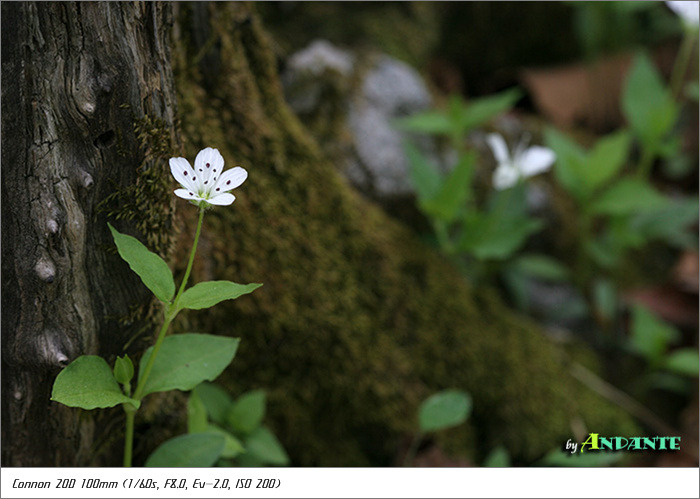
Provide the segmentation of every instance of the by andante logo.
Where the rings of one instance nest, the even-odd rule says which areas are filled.
[[[680,450],[681,436],[627,437],[616,436],[610,437],[603,437],[596,433],[590,433],[585,441],[581,443],[580,452],[599,451],[642,451],[646,450],[665,451],[673,451]],[[568,440],[565,448],[573,454],[577,451],[578,443]]]

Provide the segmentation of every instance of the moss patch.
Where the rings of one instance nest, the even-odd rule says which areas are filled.
[[[219,72],[215,85],[203,80],[206,68],[189,63],[197,52],[187,20],[192,18],[183,6],[180,44],[176,48],[178,93],[184,136],[189,139],[187,157],[192,158],[202,146],[218,147],[229,166],[242,165],[251,176],[236,192],[237,200],[231,207],[217,208],[206,216],[201,249],[194,273],[195,281],[215,279],[265,283],[257,292],[201,313],[189,313],[178,328],[242,337],[237,357],[220,380],[235,393],[258,387],[269,391],[269,420],[297,465],[391,465],[401,436],[415,428],[415,413],[422,398],[449,386],[465,389],[474,397],[473,430],[461,432],[461,440],[451,442],[451,451],[471,455],[500,443],[520,462],[532,461],[572,437],[572,421],[580,419],[597,432],[617,432],[630,423],[627,416],[581,386],[567,374],[557,350],[532,323],[508,311],[493,296],[473,293],[450,264],[420,242],[416,236],[352,191],[323,156],[284,102],[270,45],[257,19],[246,4],[209,4],[211,30],[218,35]],[[182,203],[190,235],[197,210]]]

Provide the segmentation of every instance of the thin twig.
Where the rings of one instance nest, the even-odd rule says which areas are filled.
[[[573,362],[571,366],[571,374],[584,384],[604,397],[627,411],[650,428],[662,435],[681,435],[681,432],[668,425],[658,416],[625,393],[599,377],[594,373],[578,363]],[[682,435],[683,439],[690,441],[690,445],[684,445],[681,451],[697,460],[699,458],[698,451],[698,443],[686,435]]]

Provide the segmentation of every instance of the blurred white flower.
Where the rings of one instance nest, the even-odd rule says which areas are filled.
[[[548,148],[537,146],[528,147],[525,139],[515,148],[514,155],[510,155],[504,138],[498,134],[489,134],[486,139],[498,163],[493,175],[493,184],[495,189],[502,190],[512,187],[522,178],[530,177],[549,170],[556,159],[555,153]]]
[[[193,170],[186,158],[179,157],[171,158],[169,162],[172,174],[183,188],[173,191],[177,196],[186,199],[199,206],[214,205],[229,205],[234,202],[236,196],[227,192],[241,185],[246,179],[248,175],[245,169],[238,166],[223,172],[224,160],[218,150],[209,147],[200,151],[196,157]]]
[[[666,1],[665,3],[679,16],[681,17],[686,24],[697,27],[699,23],[700,2],[696,1]]]

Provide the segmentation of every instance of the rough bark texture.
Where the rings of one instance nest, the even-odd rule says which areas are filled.
[[[108,219],[121,230],[139,235],[149,227],[147,245],[165,254],[172,236],[170,186],[158,181],[165,172],[162,157],[176,150],[175,119],[176,108],[169,61],[170,6],[148,3],[116,3],[2,2],[2,283],[2,464],[13,466],[61,466],[119,464],[119,452],[100,456],[100,443],[109,446],[114,428],[110,423],[120,411],[79,411],[49,401],[53,380],[60,369],[81,354],[100,354],[109,358],[121,352],[138,325],[144,325],[150,298],[138,279],[116,255],[106,224]],[[124,223],[108,217],[117,205]],[[153,205],[136,203],[151,198]]]
[[[418,401],[436,390],[451,387],[467,389],[475,400],[471,421],[444,443],[452,452],[478,456],[503,443],[518,462],[529,462],[571,437],[574,427],[624,435],[629,419],[572,379],[560,361],[560,351],[532,324],[509,311],[486,293],[474,294],[450,264],[346,185],[285,103],[268,38],[250,4],[230,3],[177,4],[172,59],[188,159],[204,146],[219,147],[228,165],[241,164],[251,173],[231,207],[217,208],[207,215],[193,280],[225,279],[266,284],[251,295],[204,312],[184,314],[176,329],[242,337],[239,354],[220,381],[235,394],[258,387],[269,391],[269,420],[297,465],[391,465],[401,437],[414,429]],[[178,153],[168,49],[168,7],[155,4],[3,4],[3,344],[3,465],[118,465],[120,450],[107,454],[111,442],[121,437],[120,414],[106,411],[105,423],[96,428],[91,414],[49,403],[51,382],[62,365],[82,353],[98,353],[112,358],[147,319],[146,292],[112,249],[105,222],[126,219],[117,228],[142,236],[149,247],[165,255],[178,228],[172,222],[172,179],[168,179],[167,158]],[[181,425],[184,407],[176,397],[163,404],[150,404],[137,415],[136,465],[168,434],[153,429]],[[178,200],[183,218],[191,224],[173,260],[182,268],[197,210]]]

